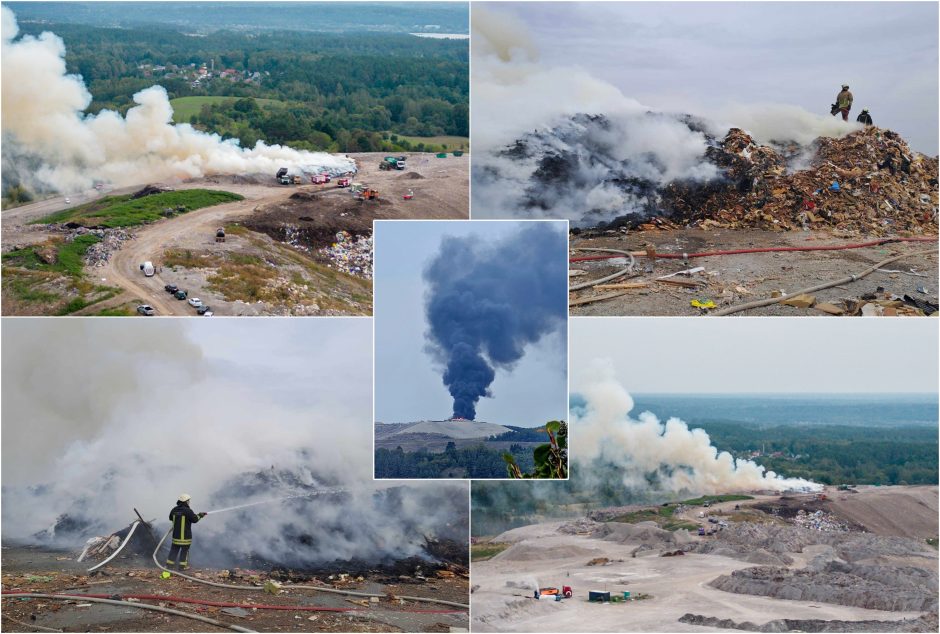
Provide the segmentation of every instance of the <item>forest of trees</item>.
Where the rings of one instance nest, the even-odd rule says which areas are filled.
[[[938,479],[938,444],[936,427],[922,426],[861,427],[841,425],[782,425],[758,428],[751,424],[714,422],[701,425],[709,435],[715,445],[736,455],[762,448],[766,455],[754,459],[762,466],[789,477],[800,477],[827,484],[935,484]],[[776,457],[770,455],[778,452],[784,455]]]
[[[433,453],[425,451],[405,452],[399,447],[393,450],[381,448],[375,451],[375,478],[428,478],[451,477],[482,478],[507,478],[507,466],[502,456],[505,450],[488,448],[483,444],[458,449],[452,441],[442,453]],[[511,445],[509,451],[523,470],[530,470],[535,466],[531,447],[520,445]]]
[[[87,111],[92,114],[106,108],[124,112],[133,105],[132,94],[155,83],[164,87],[172,98],[191,96],[232,97],[223,101],[206,105],[188,121],[198,128],[241,140],[244,147],[261,140],[304,148],[343,152],[412,149],[397,136],[469,136],[468,40],[426,39],[404,34],[376,33],[318,33],[285,31],[253,33],[218,31],[198,38],[161,26],[148,29],[114,29],[72,24],[21,24],[22,32],[32,34],[51,29],[66,42],[68,72],[81,75],[94,98]],[[164,77],[165,71],[152,72],[147,66],[186,67],[212,64],[216,68],[259,74],[251,82],[214,78],[195,86],[181,71],[176,77]],[[265,99],[262,107],[254,99]]]

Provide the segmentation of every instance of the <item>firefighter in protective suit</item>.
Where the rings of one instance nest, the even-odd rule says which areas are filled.
[[[171,546],[166,564],[170,566],[178,565],[178,570],[184,570],[188,568],[188,555],[192,540],[192,525],[196,523],[202,518],[206,516],[206,512],[195,513],[190,507],[189,503],[191,496],[183,493],[178,499],[176,506],[170,511],[169,518],[173,523]]]

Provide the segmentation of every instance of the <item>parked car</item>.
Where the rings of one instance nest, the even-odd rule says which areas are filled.
[[[149,305],[144,304],[137,306],[137,313],[146,316],[151,316],[155,315],[155,310]]]
[[[187,297],[187,292],[184,290],[178,290],[174,293],[174,297],[178,300],[185,300]]]
[[[177,286],[172,284],[167,284],[164,288],[166,292],[171,293],[169,294],[174,294],[179,290]]]
[[[213,311],[209,310],[208,310],[201,314],[205,317],[210,317],[214,315]]]
[[[202,303],[201,299],[194,297],[187,300],[189,304],[193,307],[198,309],[202,304]]]
[[[211,312],[211,310],[210,306],[203,304],[202,304],[197,307],[197,313],[201,315],[203,315],[207,312]]]
[[[145,276],[150,277],[154,276],[155,272],[155,268],[152,262],[147,261],[139,265],[140,270],[144,273]]]
[[[67,204],[71,204],[71,202],[70,198],[66,197],[64,201]]]

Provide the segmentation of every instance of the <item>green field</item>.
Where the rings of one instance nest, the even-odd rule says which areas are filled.
[[[188,123],[191,117],[199,113],[204,105],[221,103],[227,100],[236,100],[237,98],[229,96],[190,96],[173,99],[169,102],[173,108],[173,119],[174,123]],[[262,108],[286,105],[282,100],[255,98],[256,103]]]
[[[164,211],[169,208],[180,213],[243,199],[240,195],[222,191],[199,189],[190,189],[160,193],[135,199],[130,195],[110,196],[76,207],[60,211],[37,220],[32,224],[63,223],[72,222],[91,227],[106,227],[111,228],[132,226],[152,222],[164,217]]]
[[[469,151],[470,145],[470,141],[469,137],[452,136],[440,136],[424,137],[414,136],[396,135],[398,139],[405,140],[414,145],[420,143],[424,143],[425,145],[444,146],[450,151],[461,148],[465,151]]]

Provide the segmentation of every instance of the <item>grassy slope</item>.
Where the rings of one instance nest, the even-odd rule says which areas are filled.
[[[413,144],[421,143],[435,145],[446,145],[449,151],[463,147],[464,151],[468,151],[470,146],[470,141],[468,137],[448,136],[419,137],[417,136],[407,136],[398,134],[398,138],[406,140]],[[388,134],[396,134],[393,131]]]
[[[165,192],[132,200],[130,195],[110,196],[76,207],[60,211],[35,221],[36,224],[73,222],[87,226],[115,228],[138,225],[159,220],[162,216],[164,209],[182,206],[188,211],[243,199],[240,195],[222,191],[198,189]]]
[[[227,100],[234,100],[238,98],[227,96],[189,96],[174,99],[170,101],[174,111],[173,118],[174,123],[188,123],[192,116],[199,113],[203,105],[220,103]],[[287,105],[283,101],[272,99],[254,98],[260,107],[280,106]]]

